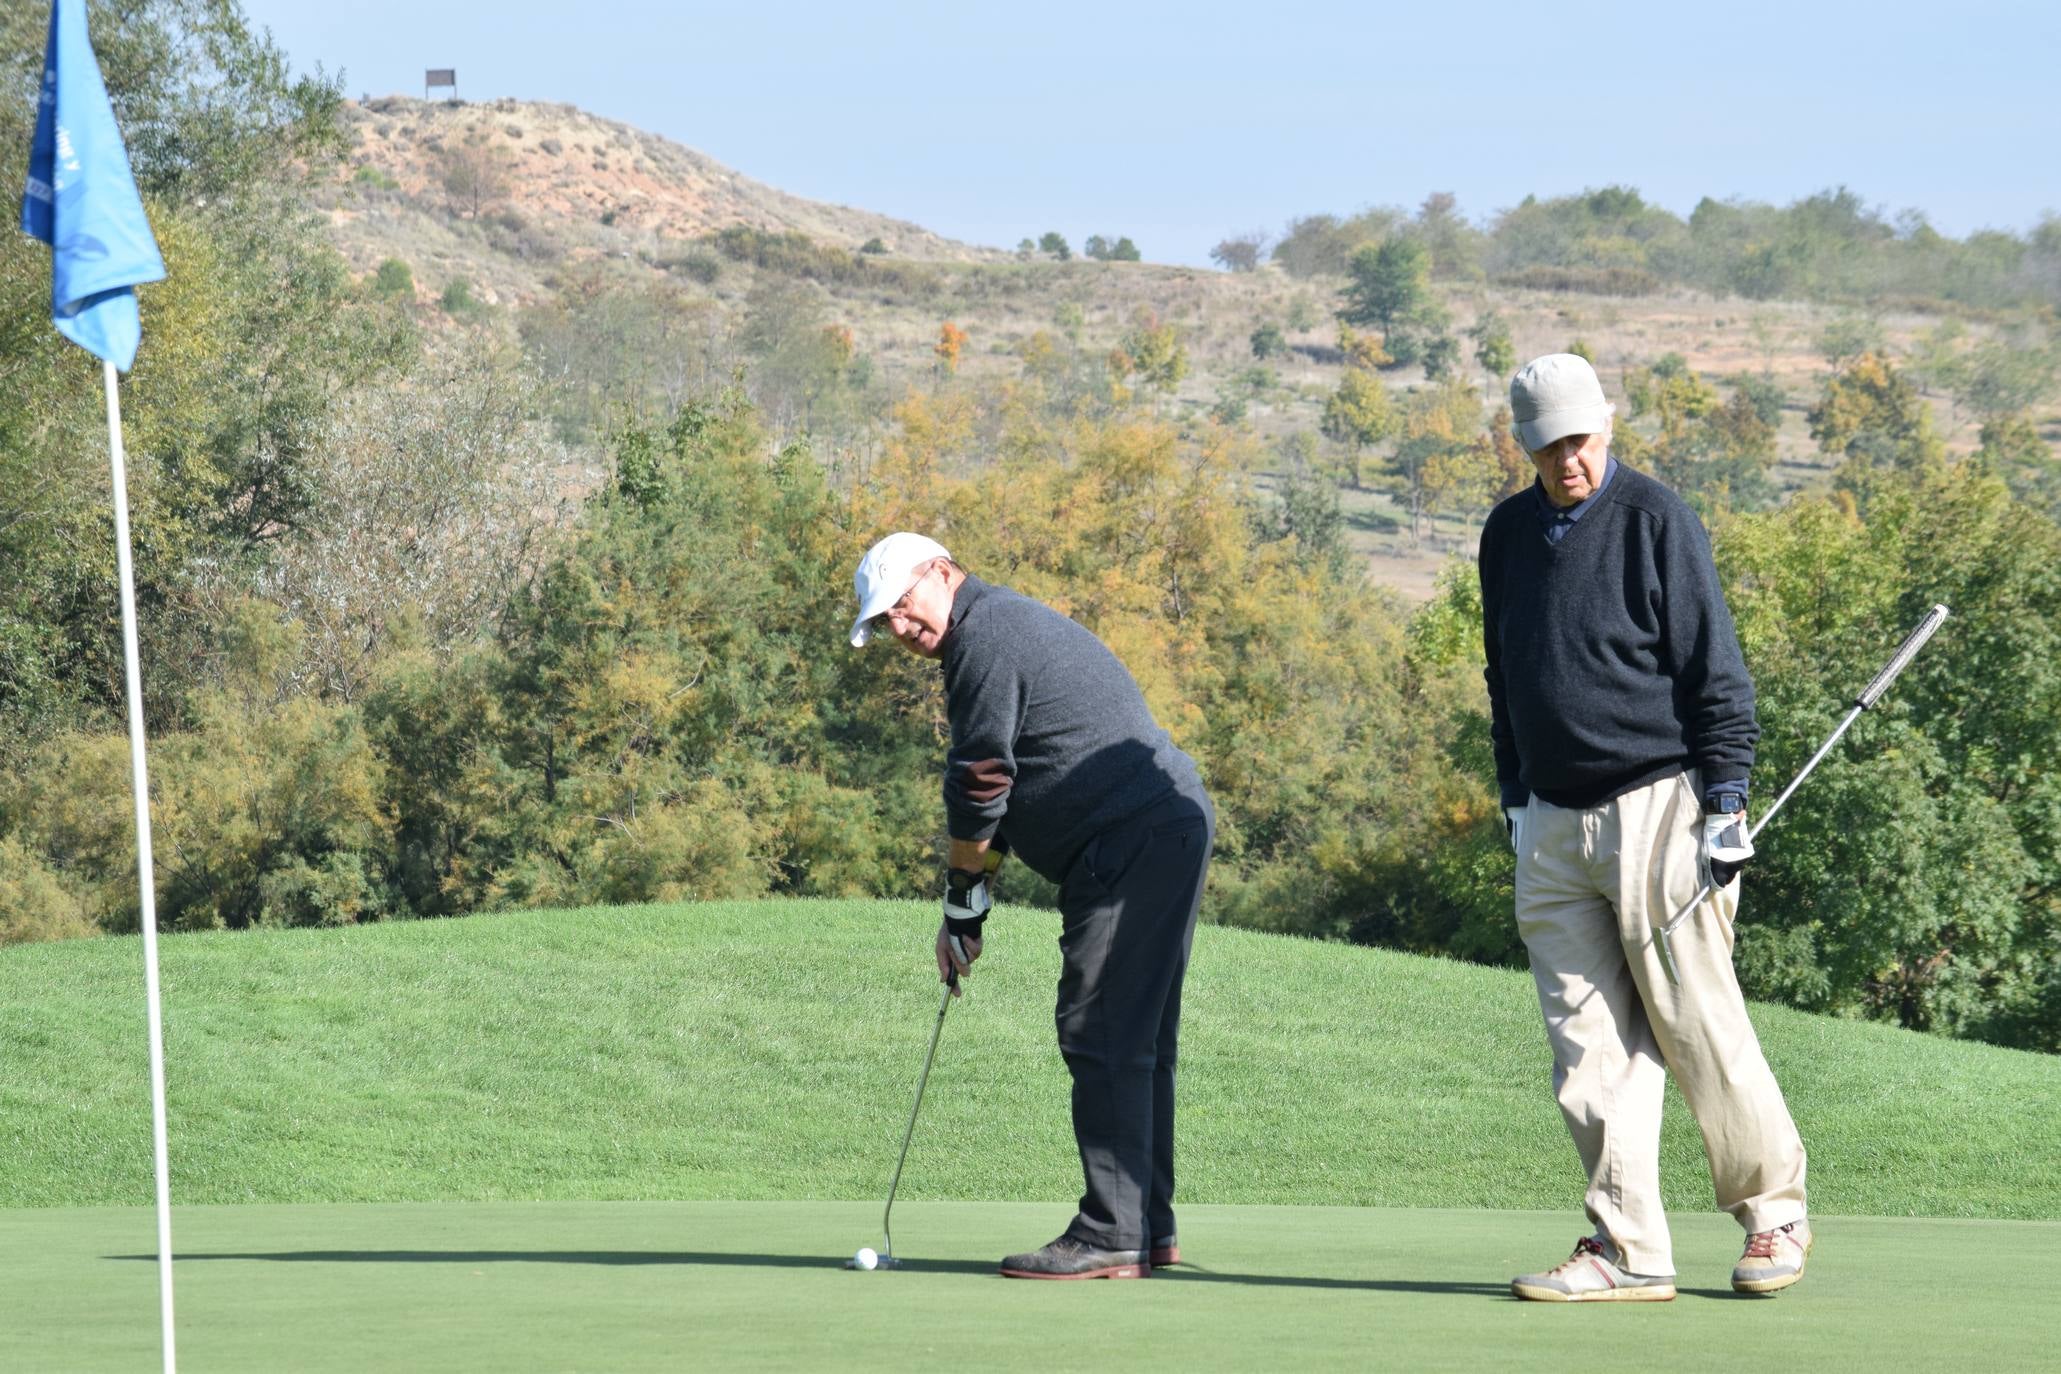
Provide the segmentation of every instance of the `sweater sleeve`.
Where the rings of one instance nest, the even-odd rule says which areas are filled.
[[[1526,806],[1529,796],[1519,779],[1520,769],[1507,703],[1498,627],[1501,595],[1500,577],[1490,568],[1491,532],[1484,528],[1477,563],[1481,592],[1485,662],[1484,675],[1490,703],[1491,734],[1500,803],[1504,809]]]
[[[1759,732],[1755,708],[1755,694],[1713,560],[1708,535],[1693,513],[1683,506],[1666,522],[1660,547],[1660,585],[1663,590],[1666,629],[1679,717],[1687,728],[1693,761],[1706,788],[1718,783],[1745,783],[1753,766]]]
[[[971,765],[991,761],[1012,777],[1016,773],[1015,746],[1021,728],[1025,691],[1020,672],[1006,655],[978,655],[979,662],[962,661],[948,683],[947,712],[953,737],[946,761],[943,792],[949,838],[961,840],[992,840],[1008,807],[1008,792],[981,802],[968,795]]]

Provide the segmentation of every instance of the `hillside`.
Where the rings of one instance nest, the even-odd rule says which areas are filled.
[[[1058,261],[959,243],[885,214],[809,201],[758,183],[685,146],[567,106],[502,100],[470,106],[391,96],[345,107],[351,147],[341,171],[314,189],[334,240],[362,276],[390,257],[410,265],[418,312],[433,329],[463,320],[512,341],[535,316],[559,332],[524,344],[546,370],[617,391],[578,403],[577,428],[651,400],[655,384],[624,377],[792,373],[792,360],[774,358],[798,321],[843,330],[871,380],[858,412],[878,418],[908,386],[937,384],[939,327],[948,320],[967,333],[956,375],[977,383],[1018,379],[1033,365],[1088,379],[1140,320],[1173,326],[1186,352],[1186,374],[1155,407],[1192,427],[1229,413],[1247,431],[1262,474],[1281,469],[1283,443],[1304,442],[1338,464],[1337,446],[1318,439],[1324,406],[1344,373],[1335,320],[1340,279],[1292,277],[1273,265],[1237,274],[1143,262]],[[1832,469],[1810,435],[1806,415],[1828,374],[1819,340],[1852,313],[1826,305],[1716,297],[1678,287],[1629,297],[1452,281],[1436,283],[1456,338],[1490,309],[1506,321],[1517,358],[1582,345],[1621,402],[1628,374],[1673,353],[1726,389],[1751,372],[1782,391],[1772,478],[1779,491],[1821,489]],[[1421,598],[1446,558],[1469,554],[1478,511],[1448,512],[1416,539],[1371,450],[1367,482],[1341,489],[1346,538],[1379,580]],[[782,264],[716,251],[709,236],[741,226],[771,235],[801,234],[811,246]],[[1871,312],[1865,327],[1900,356],[1941,321],[1906,304]],[[760,397],[781,428],[813,429],[820,444],[865,443],[806,407]],[[1953,453],[1975,447],[1977,420],[1931,394],[1936,425]],[[1283,351],[1257,361],[1251,337],[1268,324],[1282,330]],[[1398,402],[1424,378],[1413,366],[1383,374]],[[1464,360],[1460,370],[1493,405],[1503,385]],[[485,307],[447,315],[438,301],[454,287]],[[1971,339],[1992,327],[1971,318]]]
[[[854,248],[875,237],[895,256],[921,261],[970,262],[1000,257],[884,215],[802,199],[755,181],[688,147],[569,106],[502,99],[476,105],[388,96],[343,106],[348,140],[347,195],[331,190],[326,207],[336,241],[356,270],[366,272],[398,247],[413,246],[430,260],[467,263],[505,299],[535,298],[560,257],[621,259],[741,224],[778,233],[791,231]]]
[[[935,912],[915,902],[762,902],[547,911],[323,930],[171,935],[162,942],[174,1193],[183,1205],[236,1202],[878,1198],[893,1157],[938,999],[924,934]],[[1526,974],[1208,926],[1198,933],[1183,1036],[1183,1193],[1192,1202],[1579,1210],[1580,1177],[1550,1093],[1548,1056]],[[1822,1213],[2061,1218],[2061,1171],[2051,1139],[2061,1060],[1761,1007],[1756,1020],[1811,1151],[1813,1202]],[[150,1197],[149,1124],[137,941],[115,938],[0,948],[0,1207],[138,1204]],[[903,1187],[907,1199],[1056,1200],[1072,1197],[1079,1179],[1066,1122],[1067,1079],[1050,1037],[1055,914],[1005,907],[968,997],[950,1011]],[[1694,1126],[1673,1098],[1664,1145],[1670,1205],[1707,1212],[1710,1188]]]

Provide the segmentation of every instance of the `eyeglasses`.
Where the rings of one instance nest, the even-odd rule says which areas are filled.
[[[888,629],[888,618],[891,613],[908,610],[915,590],[939,565],[933,560],[915,579],[907,590],[887,609],[874,616],[869,623],[876,629],[884,631]]]

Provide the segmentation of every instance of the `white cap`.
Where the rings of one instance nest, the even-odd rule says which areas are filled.
[[[850,644],[862,648],[871,637],[871,620],[897,602],[914,584],[916,568],[934,559],[951,557],[945,548],[930,537],[910,532],[894,532],[875,543],[860,560],[854,575],[854,586],[860,610],[850,629]]]
[[[1509,389],[1514,437],[1527,452],[1538,452],[1567,435],[1602,433],[1607,429],[1615,407],[1606,402],[1601,384],[1591,364],[1578,354],[1563,353],[1544,355],[1526,364],[1514,376]]]

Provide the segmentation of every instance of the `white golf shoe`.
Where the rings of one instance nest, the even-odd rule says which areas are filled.
[[[1677,1294],[1673,1275],[1639,1275],[1621,1269],[1615,1249],[1606,1241],[1594,1236],[1581,1237],[1569,1259],[1545,1272],[1518,1276],[1511,1284],[1513,1294],[1520,1299],[1556,1302],[1609,1301],[1672,1301]]]
[[[1764,1294],[1776,1292],[1798,1282],[1815,1241],[1808,1220],[1800,1220],[1781,1227],[1749,1235],[1744,1252],[1732,1275],[1732,1288],[1739,1293]]]

